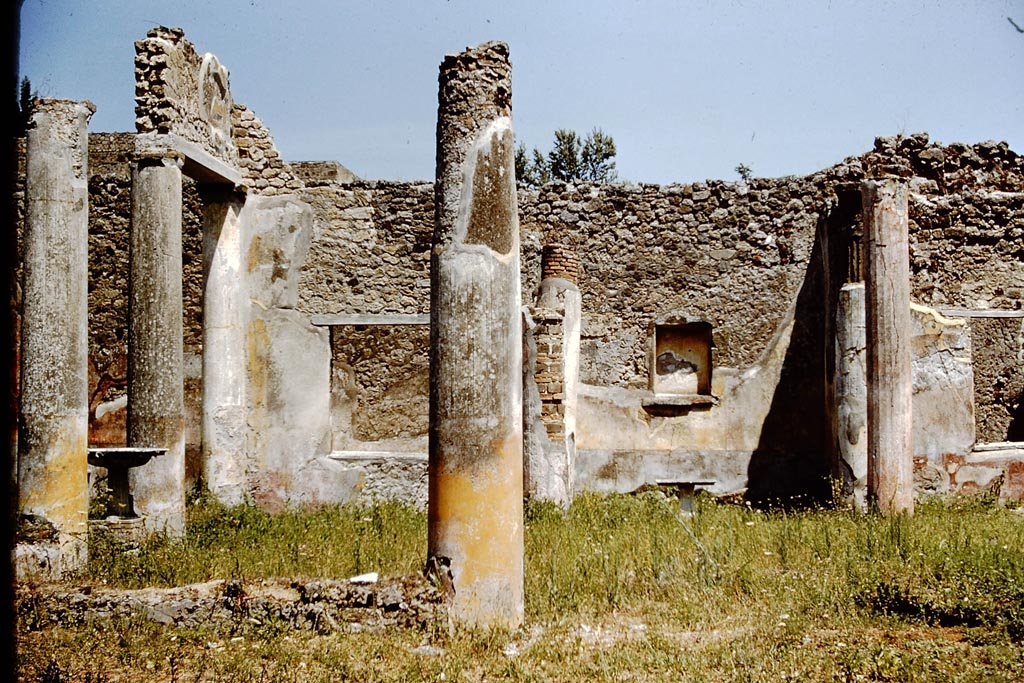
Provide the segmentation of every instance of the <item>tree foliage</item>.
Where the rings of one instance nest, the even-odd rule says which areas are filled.
[[[552,181],[577,182],[612,182],[617,178],[615,162],[616,149],[613,139],[598,128],[594,129],[583,138],[574,131],[563,129],[555,130],[553,148],[545,155],[535,147],[530,154],[522,143],[516,149],[516,174],[519,181],[529,186],[537,187]]]
[[[32,100],[38,97],[38,92],[34,91],[27,76],[23,76],[20,82],[19,88],[18,99],[16,105],[16,124],[15,129],[18,136],[24,136],[27,130],[32,107]]]

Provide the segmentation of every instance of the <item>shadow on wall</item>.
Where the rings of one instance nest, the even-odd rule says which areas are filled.
[[[828,368],[835,364],[826,341],[832,338],[828,312],[835,310],[848,259],[845,249],[837,248],[846,241],[838,239],[857,221],[860,199],[856,202],[846,201],[819,222],[803,282],[797,296],[791,337],[772,402],[762,427],[760,440],[749,462],[747,500],[753,505],[763,507],[778,505],[800,507],[826,502],[830,498],[832,469],[830,435],[830,413],[827,403]],[[833,249],[828,246],[829,235],[837,242]]]
[[[1017,397],[1017,406],[1011,418],[1007,433],[1007,440],[1013,442],[1024,442],[1024,391]]]

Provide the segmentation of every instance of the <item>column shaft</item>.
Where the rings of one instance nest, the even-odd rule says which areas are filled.
[[[507,45],[489,43],[445,59],[440,70],[435,232],[432,251],[428,566],[453,586],[451,617],[466,624],[518,626],[523,618],[523,532],[522,335],[518,229],[511,108],[510,68]]]
[[[56,530],[60,553],[56,574],[81,568],[86,558],[88,499],[87,449],[88,445],[88,122],[95,110],[91,103],[61,100],[37,100],[27,135],[26,166],[26,209],[24,239],[21,387],[18,475],[20,513],[50,524]]]
[[[224,196],[212,197],[205,214],[203,254],[206,276],[204,296],[202,429],[203,477],[206,486],[216,499],[227,505],[241,504],[246,500],[247,388],[247,314],[249,303],[245,290],[244,246],[240,216],[243,203],[236,198]]]
[[[146,528],[180,536],[184,529],[184,481],[185,465],[182,284],[182,177],[179,159],[169,156],[165,158],[140,158],[133,169],[129,288],[129,347],[127,437],[128,445],[134,447],[167,448],[167,453],[130,472],[132,492],[137,511],[147,517]]]
[[[867,366],[868,498],[883,513],[913,512],[913,495],[912,422],[911,406],[912,388],[910,296],[907,192],[905,183],[890,179],[865,182],[862,187],[864,214]]]
[[[526,372],[524,402],[524,486],[528,497],[553,501],[567,507],[571,503],[574,493],[576,451],[575,440],[577,386],[581,327],[581,296],[576,284],[579,268],[575,253],[563,244],[548,244],[543,248],[541,274],[536,306],[532,310],[532,334],[527,334],[526,350],[529,355],[523,362],[530,367]]]
[[[836,364],[834,387],[836,406],[835,413],[838,456],[845,491],[851,494],[857,509],[866,509],[867,454],[866,416],[867,394],[865,361],[866,345],[864,286],[862,282],[845,284],[839,291],[837,306],[835,350]]]

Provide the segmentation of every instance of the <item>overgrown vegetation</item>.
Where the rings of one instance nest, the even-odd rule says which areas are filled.
[[[1024,516],[984,498],[922,501],[913,517],[881,517],[842,510],[762,511],[700,499],[694,517],[678,517],[675,502],[654,491],[637,495],[580,495],[568,511],[543,503],[529,503],[526,516],[526,625],[517,631],[409,630],[320,635],[250,625],[227,637],[160,625],[137,618],[30,629],[19,623],[20,671],[25,681],[91,680],[304,681],[654,680],[725,681],[1016,681],[1024,679]],[[244,580],[273,576],[344,577],[369,570],[398,576],[420,571],[425,559],[426,519],[422,513],[396,503],[272,515],[245,507],[227,509],[205,500],[192,504],[187,538],[181,542],[152,541],[133,554],[122,554],[110,538],[94,538],[89,573],[79,581],[125,586],[176,585],[223,577]]]

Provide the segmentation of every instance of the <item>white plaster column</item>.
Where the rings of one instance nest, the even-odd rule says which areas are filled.
[[[22,322],[20,363],[21,401],[17,476],[19,514],[56,531],[57,556],[29,554],[18,569],[43,570],[55,578],[83,567],[87,557],[88,484],[87,454],[88,436],[88,123],[96,108],[89,102],[47,99],[35,101],[27,134]],[[40,561],[33,568],[30,556]]]
[[[840,290],[837,303],[835,351],[836,365],[834,383],[836,406],[835,412],[838,455],[843,470],[844,484],[851,487],[854,504],[858,509],[867,510],[867,407],[866,363],[865,288],[863,282],[846,283]]]
[[[865,248],[864,252],[867,367],[868,500],[883,513],[913,512],[912,388],[908,213],[906,184],[896,179],[866,180],[862,186]]]
[[[202,470],[205,486],[216,499],[227,506],[246,502],[248,347],[246,333],[250,303],[246,288],[245,248],[242,217],[243,197],[226,190],[215,195],[210,189],[205,215],[203,251],[205,272],[203,322]]]
[[[130,483],[137,513],[146,516],[146,528],[178,536],[184,532],[185,495],[184,490],[185,461],[182,280],[182,177],[180,156],[168,148],[163,155],[150,151],[136,160],[132,176],[129,293],[127,441],[129,447],[167,448],[166,454],[130,471]]]

